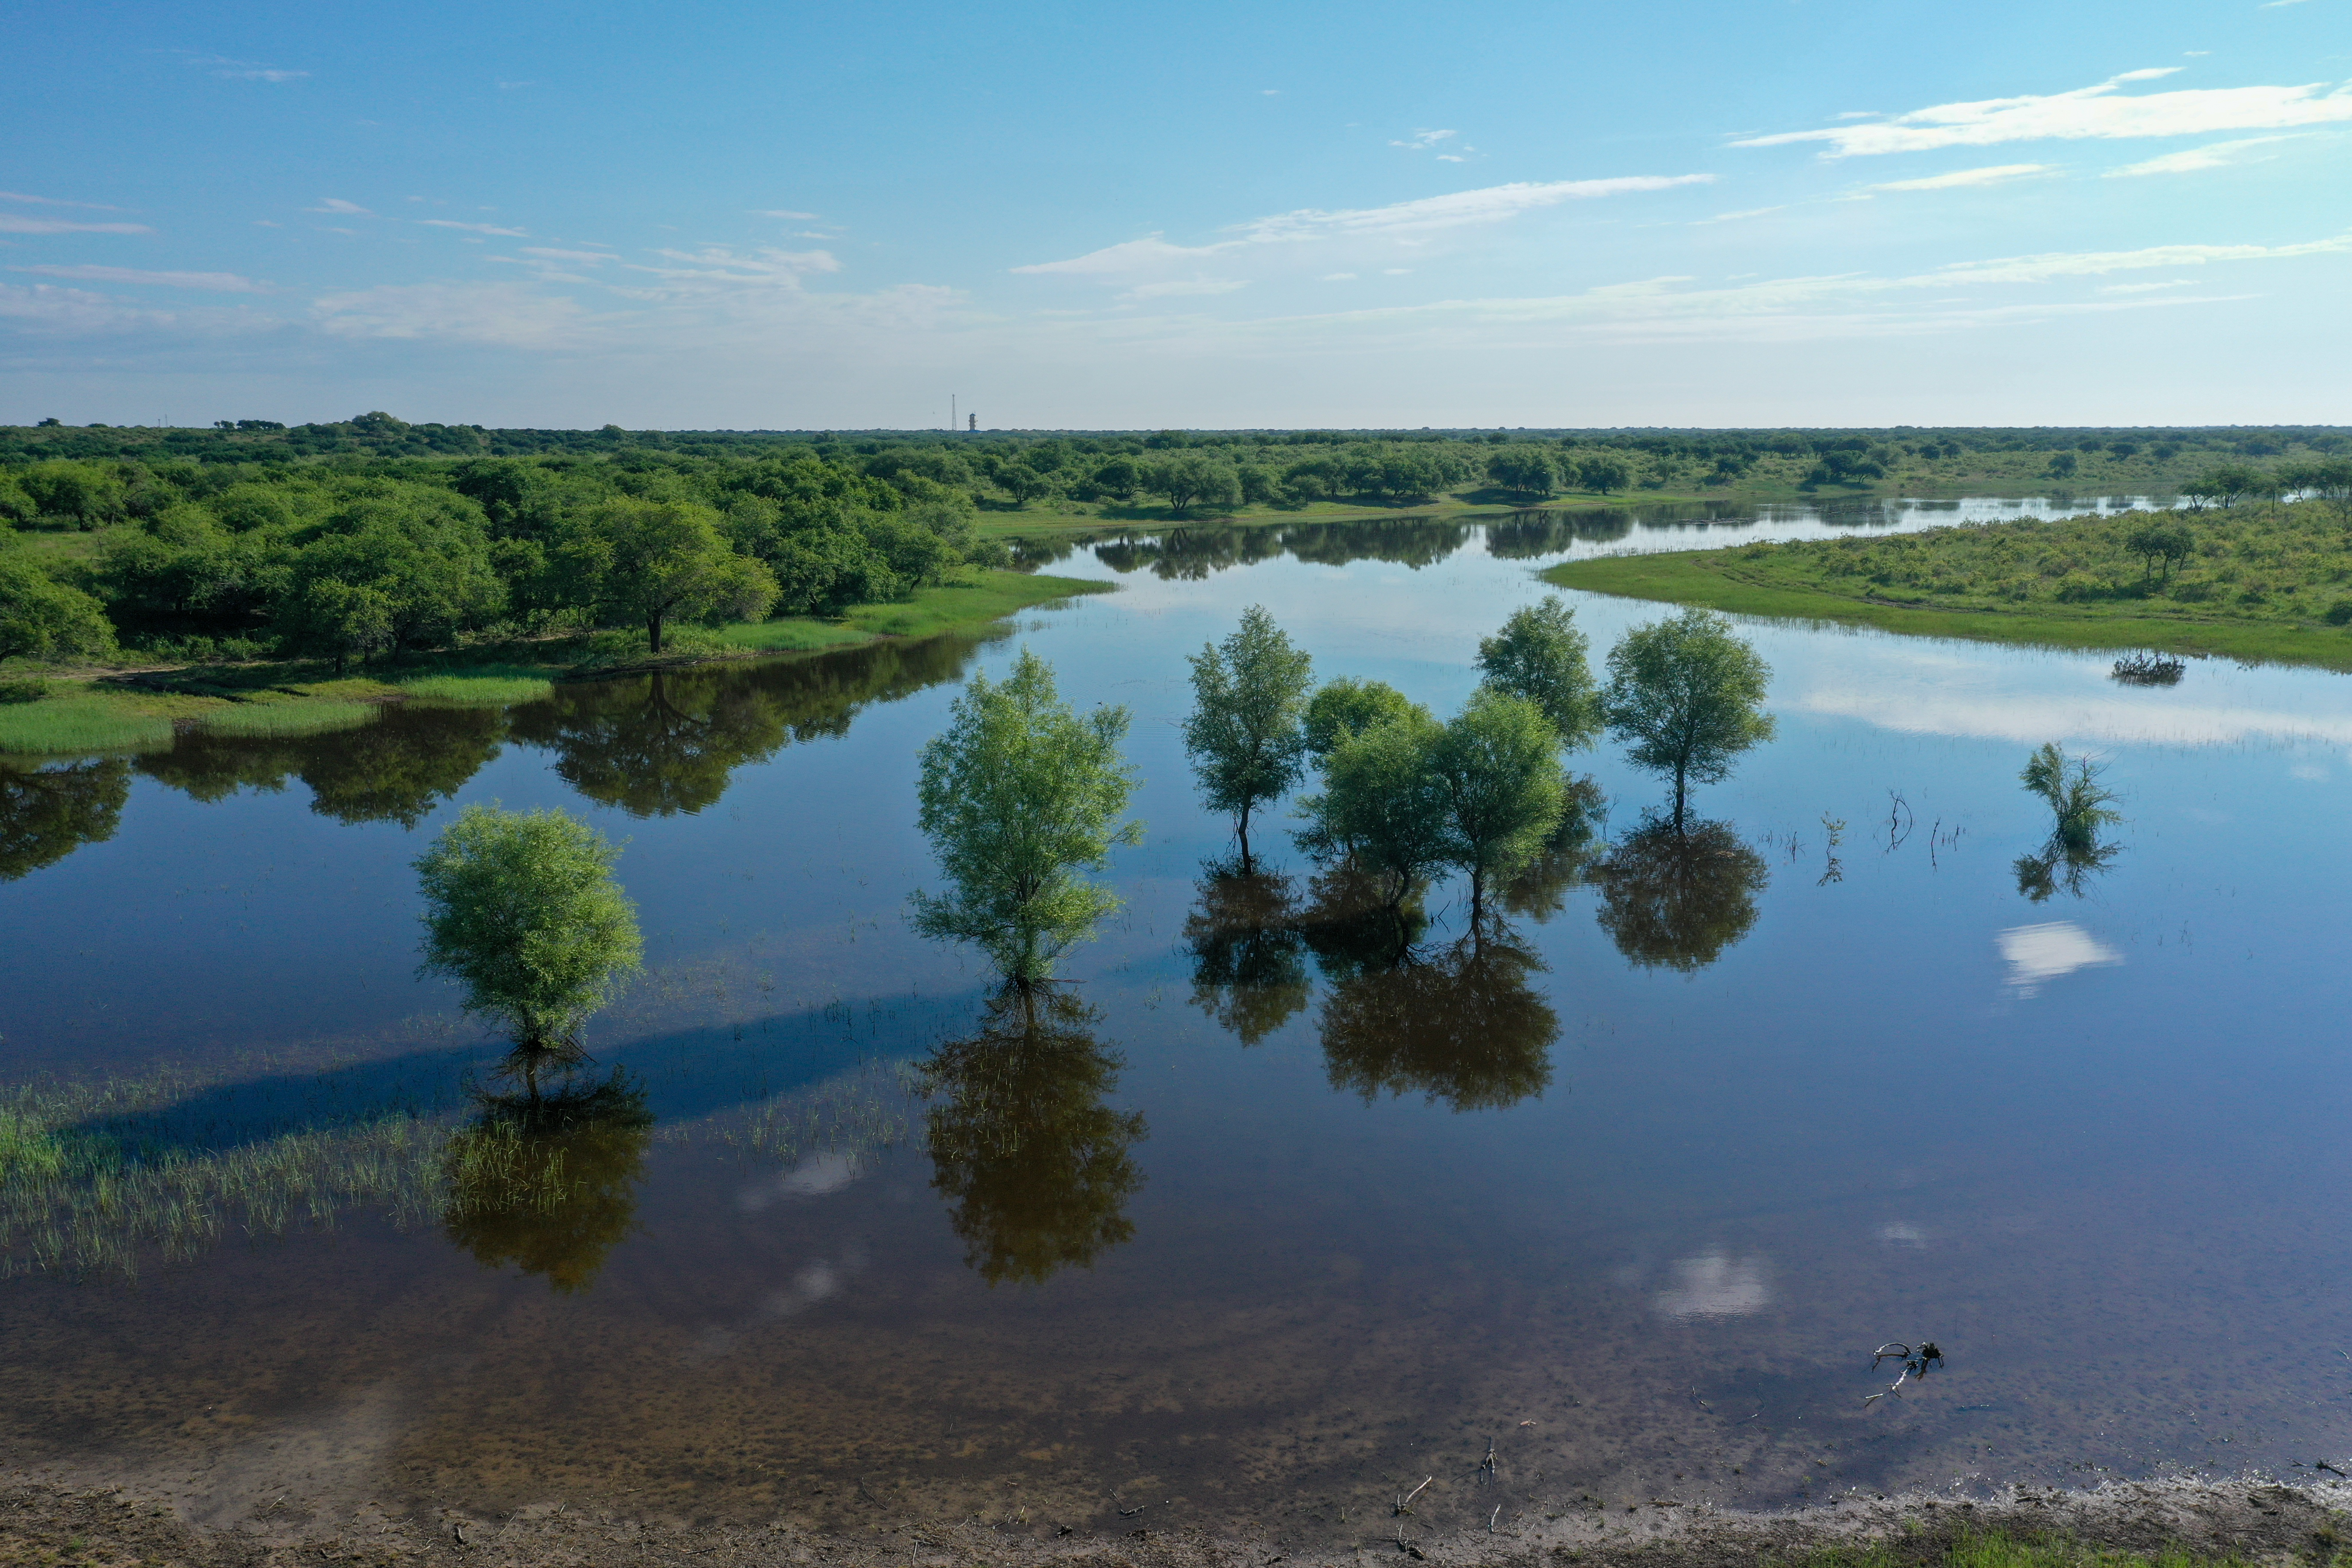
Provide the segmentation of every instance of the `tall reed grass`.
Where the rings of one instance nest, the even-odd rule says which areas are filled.
[[[249,701],[204,712],[199,721],[206,733],[222,736],[275,739],[305,736],[358,728],[375,721],[381,716],[380,705],[362,702],[295,700],[273,702]]]
[[[0,705],[0,753],[55,754],[168,749],[173,744],[173,726],[172,720],[140,713],[106,696],[52,697],[37,702]]]

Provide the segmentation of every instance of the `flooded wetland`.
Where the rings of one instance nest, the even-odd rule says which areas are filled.
[[[973,1519],[1020,1534],[1199,1527],[1321,1547],[1633,1507],[1786,1508],[1845,1496],[2352,1464],[2352,1364],[2337,1352],[2352,1288],[2343,868],[2352,862],[2352,682],[2332,673],[2192,659],[2174,684],[2119,682],[2097,656],[1748,622],[1778,733],[1694,794],[1687,834],[1657,835],[1670,791],[1609,739],[1570,757],[1590,826],[1470,910],[1458,879],[1394,916],[1293,846],[1291,802],[1258,817],[1255,874],[1233,873],[1231,821],[1202,810],[1183,752],[1189,656],[1262,605],[1327,678],[1378,679],[1446,713],[1475,689],[1477,642],[1545,592],[1534,572],[1571,555],[2019,515],[2016,502],[1868,515],[1577,516],[1188,531],[1072,545],[1053,570],[1117,584],[996,634],[572,684],[516,708],[408,705],[342,732],[2,765],[0,1082],[0,1447],[26,1473],[169,1493],[199,1522],[432,1503],[483,1512],[551,1505],[827,1528]],[[917,823],[917,757],[972,673],[1001,679],[1024,647],[1050,663],[1072,704],[1123,704],[1143,835],[1102,876],[1126,904],[1024,1011],[974,954],[910,929],[908,895],[940,881]],[[587,1026],[606,1097],[556,1125],[488,1113],[501,1045],[419,971],[415,858],[463,805],[572,810],[612,838],[646,938],[645,974]],[[2098,761],[2120,816],[2091,854],[2066,855],[2019,773],[2046,742]],[[1664,606],[1569,594],[1595,658]],[[1943,1359],[1879,1400],[1902,1369],[1873,1351],[1931,1340]]]

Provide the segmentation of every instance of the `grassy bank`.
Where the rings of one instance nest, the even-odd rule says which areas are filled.
[[[887,637],[914,638],[978,629],[1030,607],[1109,587],[1091,581],[999,571],[976,573],[921,590],[906,601],[853,607],[837,620],[796,618],[678,631],[675,645],[657,659],[646,655],[643,635],[624,633],[480,648],[406,668],[389,664],[340,678],[318,663],[273,662],[107,672],[89,668],[0,677],[0,753],[32,756],[167,749],[182,729],[234,736],[281,738],[354,727],[374,721],[385,704],[413,702],[499,705],[543,697],[555,680],[651,665],[683,665],[854,647]]]
[[[1953,527],[1899,536],[1742,546],[1718,551],[1604,557],[1565,563],[1543,574],[1559,586],[1753,616],[1868,626],[1898,633],[2090,649],[2137,649],[2352,668],[2352,544],[2334,510],[2309,503],[2256,505],[2203,513],[2143,513]],[[2142,552],[2149,528],[2177,530],[2171,559]]]

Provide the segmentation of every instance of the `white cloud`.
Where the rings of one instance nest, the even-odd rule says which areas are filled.
[[[266,286],[237,275],[222,272],[150,270],[94,265],[39,265],[10,268],[15,271],[79,280],[160,286],[223,292],[266,292]]]
[[[146,225],[116,222],[90,223],[27,216],[8,213],[0,213],[0,233],[33,235],[48,235],[78,233],[142,234],[154,232]]]
[[[369,209],[343,199],[332,197],[322,197],[319,205],[302,210],[316,213],[355,216],[374,216]]]
[[[2175,136],[2247,129],[2273,129],[2352,121],[2352,85],[2329,90],[2325,83],[2225,89],[2190,89],[2122,96],[2115,90],[2122,84],[2162,76],[2182,68],[2159,68],[2121,74],[2094,86],[2057,94],[2033,95],[1937,105],[1873,122],[1741,138],[1733,146],[1759,147],[1806,142],[1826,142],[1825,156],[1871,155],[2028,140]]]
[[[209,73],[218,79],[282,82],[308,78],[310,72],[277,68],[264,63],[210,55],[191,54],[186,62],[193,66],[209,68]]]
[[[2010,928],[1998,933],[1995,943],[2009,967],[2006,986],[2019,998],[2036,995],[2045,983],[2088,967],[2117,965],[2124,962],[2121,954],[2071,921]]]
[[[1459,131],[1449,129],[1418,130],[1411,139],[1390,142],[1391,146],[1417,150],[1426,150],[1460,134]]]
[[[239,308],[206,307],[189,310],[163,310],[132,304],[89,290],[43,284],[24,287],[0,282],[0,321],[8,321],[28,334],[63,338],[138,333],[146,336],[212,336],[278,326],[278,322]]]
[[[1323,275],[1320,281],[1328,281],[1357,280],[1359,274],[1349,271],[1342,271]]]
[[[2165,281],[2104,285],[2097,291],[2104,294],[2129,294],[2151,292],[2191,286],[2193,280],[2184,279]]]
[[[1981,187],[2029,177],[2050,174],[2057,172],[2053,165],[2039,163],[2017,163],[1968,169],[1939,175],[1876,184],[1865,188],[1874,192],[1906,192]]]
[[[0,191],[0,200],[37,205],[74,207],[88,210],[120,212],[121,208],[97,204],[46,197],[18,192]]]
[[[1528,212],[1566,202],[1714,182],[1712,174],[1670,176],[1637,176],[1540,183],[1514,183],[1366,209],[1299,209],[1239,226],[1250,243],[1286,242],[1369,235],[1391,236],[1419,234],[1468,225],[1504,221]]]
[[[1233,292],[1247,286],[1245,280],[1202,278],[1189,280],[1174,280],[1141,284],[1125,291],[1118,298],[1127,300],[1139,300],[1160,297],[1212,296]]]
[[[1506,221],[1523,213],[1570,201],[1711,183],[1712,174],[1671,176],[1631,176],[1592,180],[1510,184],[1363,209],[1296,209],[1233,226],[1242,237],[1195,247],[1174,246],[1155,234],[1064,260],[1015,267],[1014,273],[1115,278],[1177,267],[1193,267],[1205,258],[1251,246],[1365,237],[1410,238],[1465,226]]]
[[[541,294],[520,283],[432,283],[421,285],[386,286],[322,296],[312,303],[313,314],[323,332],[343,338],[434,339],[514,348],[547,349],[567,346],[578,339],[587,314],[571,300]]]
[[[2247,149],[2295,139],[2292,134],[2231,140],[2166,154],[2105,172],[2105,178],[2130,177],[2199,172],[2230,166],[2242,161],[2239,155]]]
[[[520,228],[504,227],[487,224],[444,219],[414,220],[421,226],[464,230],[481,235],[512,237],[527,237],[527,231]]]
[[[2121,270],[2209,264],[2212,262],[2287,258],[2352,251],[2352,232],[2326,239],[2272,247],[2254,245],[2172,245],[2115,252],[2058,253],[1950,264],[1932,271],[1899,280],[1903,286],[2038,282],[2068,276],[2096,276]]]
[[[816,221],[821,216],[815,213],[786,209],[751,209],[751,215],[781,219],[803,221]]]
[[[524,255],[551,259],[583,262],[593,264],[617,259],[614,255],[604,252],[533,247],[519,247]]]
[[[1735,221],[1765,215],[1785,209],[1785,205],[1781,205],[1725,213],[1703,219],[1694,220],[1694,226]]]

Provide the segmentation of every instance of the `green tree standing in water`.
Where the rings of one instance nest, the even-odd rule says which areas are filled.
[[[1770,668],[1720,615],[1691,608],[1670,619],[1629,631],[1611,651],[1603,708],[1611,731],[1633,742],[1629,757],[1638,767],[1672,776],[1675,787],[1674,825],[1684,823],[1689,782],[1716,783],[1727,776],[1738,753],[1774,736],[1775,721],[1759,710],[1768,689]]]
[[[1445,827],[1445,859],[1470,876],[1473,923],[1483,916],[1486,889],[1496,878],[1507,877],[1536,858],[1560,823],[1567,796],[1565,780],[1557,757],[1558,732],[1535,702],[1487,688],[1474,694],[1462,711],[1444,727],[1430,752],[1432,783]]]
[[[520,813],[475,805],[465,809],[415,863],[425,903],[423,972],[446,975],[466,986],[466,1010],[496,1022],[508,1032],[515,1047],[509,1064],[538,1098],[538,1074],[550,1066],[566,1071],[588,1059],[578,1036],[586,1017],[608,1000],[622,979],[640,967],[642,945],[633,906],[612,874],[619,851],[587,824],[556,809]]]
[[[1261,605],[1244,611],[1240,627],[1219,647],[1210,644],[1191,659],[1196,705],[1185,726],[1186,748],[1210,809],[1234,815],[1244,873],[1254,869],[1249,840],[1250,816],[1258,806],[1278,800],[1300,777],[1306,746],[1303,724],[1312,665],[1309,657],[1293,645]]]
[[[1588,638],[1574,626],[1573,612],[1556,595],[1547,595],[1540,603],[1517,610],[1496,636],[1481,640],[1476,661],[1486,687],[1534,702],[1559,732],[1560,745],[1571,751],[1589,744],[1602,726],[1601,705],[1588,664]]]
[[[1001,684],[976,674],[954,705],[952,722],[922,751],[919,821],[952,888],[945,896],[915,893],[915,927],[928,936],[974,942],[1017,987],[1049,979],[1055,961],[1119,905],[1117,896],[1077,873],[1103,866],[1113,845],[1140,842],[1140,824],[1119,824],[1138,779],[1118,749],[1129,723],[1125,709],[1104,706],[1083,717],[1058,698],[1051,668],[1026,649]]]

